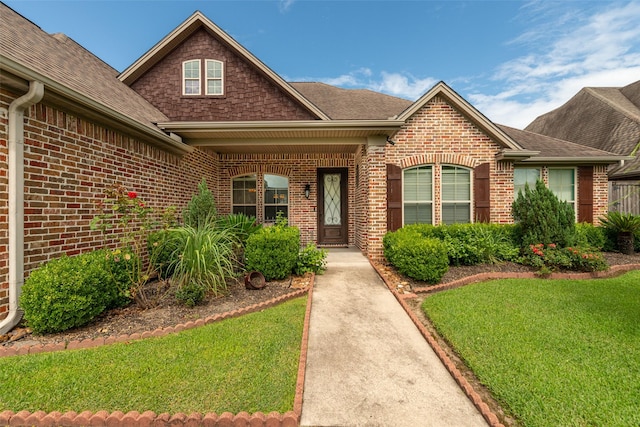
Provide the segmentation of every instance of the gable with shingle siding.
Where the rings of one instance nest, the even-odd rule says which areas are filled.
[[[132,88],[154,105],[172,120],[177,121],[245,121],[268,120],[312,120],[316,118],[282,91],[280,87],[272,82],[258,71],[247,61],[228,48],[219,40],[202,27],[194,33],[132,84]],[[207,59],[222,61],[224,65],[224,96],[191,96],[182,94],[182,62],[197,59],[203,61]]]

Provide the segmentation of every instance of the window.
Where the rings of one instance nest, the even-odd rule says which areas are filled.
[[[524,194],[525,184],[532,190],[534,189],[537,181],[541,179],[540,174],[540,168],[514,168],[514,198],[517,198],[521,190]]]
[[[571,168],[563,169],[557,168],[549,168],[548,175],[549,189],[557,196],[559,200],[567,202],[575,209],[575,169]]]
[[[221,61],[213,60],[206,60],[206,95],[223,95],[223,64]]]
[[[245,176],[237,177],[232,180],[232,210],[233,214],[242,213],[246,215],[256,217],[257,188],[256,184],[257,180],[256,175],[247,175]]]
[[[403,175],[403,223],[406,225],[418,223],[433,223],[432,207],[433,203],[433,172],[431,166],[419,166],[413,168],[404,170]]]
[[[183,62],[183,95],[200,95],[201,91],[200,70],[200,60],[192,60]]]
[[[264,175],[264,222],[275,222],[278,212],[282,212],[283,216],[288,218],[288,178],[286,177],[275,175]]]
[[[442,166],[441,185],[442,211],[442,221],[445,224],[462,223],[469,223],[471,220],[471,173],[469,169],[453,166]]]

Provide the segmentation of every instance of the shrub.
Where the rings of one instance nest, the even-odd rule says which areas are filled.
[[[298,227],[290,227],[278,221],[275,225],[262,228],[247,239],[245,251],[246,263],[246,269],[250,271],[258,271],[262,273],[266,280],[283,279],[292,273],[297,261],[300,245],[300,233]]]
[[[602,225],[607,231],[616,236],[616,245],[617,249],[626,254],[633,254],[635,247],[634,241],[635,240],[635,235],[640,234],[640,217],[629,213],[611,212],[599,219]]]
[[[512,204],[512,214],[516,222],[519,247],[525,247],[531,244],[545,243],[554,243],[562,247],[569,246],[574,243],[575,235],[575,225],[574,221],[575,215],[572,207],[565,202],[561,202],[541,181],[537,181],[535,188],[532,190],[526,185],[524,194],[520,194]]]
[[[319,274],[323,272],[326,268],[326,261],[327,251],[323,249],[318,249],[311,241],[299,254],[294,269],[294,273],[298,275],[302,275],[308,272]]]
[[[603,271],[609,269],[606,261],[599,252],[584,248],[574,247],[561,248],[554,244],[540,244],[530,245],[523,249],[523,263],[539,268],[545,273],[563,269],[588,272],[597,271]]]
[[[391,251],[391,256],[385,253],[389,262],[397,268],[400,273],[409,277],[426,282],[431,284],[438,283],[447,271],[449,262],[448,258],[446,245],[441,241],[435,238],[426,238],[417,233],[407,232],[403,233],[397,233]]]
[[[218,219],[218,227],[221,228],[228,229],[235,234],[240,244],[244,246],[249,236],[259,230],[263,225],[256,223],[256,218],[252,216],[248,216],[242,213],[237,214],[231,214],[223,216]]]
[[[174,260],[170,266],[173,270],[173,280],[179,290],[187,286],[196,285],[217,295],[226,290],[226,279],[234,276],[236,262],[235,257],[234,247],[237,242],[233,233],[223,229],[217,229],[214,223],[203,223],[197,227],[187,226],[175,228],[171,232],[177,243],[177,249],[175,253]]]
[[[175,270],[176,258],[181,252],[180,242],[175,233],[170,230],[160,230],[150,234],[148,238],[148,242],[147,246],[149,254],[149,260],[161,279],[166,279],[172,277]]]
[[[602,250],[605,246],[607,240],[604,229],[601,227],[597,227],[592,224],[583,222],[576,224],[576,246],[591,248],[598,251]]]
[[[64,256],[48,262],[31,273],[22,288],[20,304],[24,311],[24,317],[29,327],[37,334],[53,333],[84,325],[108,308],[119,304],[123,297],[110,271],[108,252],[101,250],[73,257]]]
[[[196,228],[200,225],[215,221],[217,214],[215,202],[213,195],[207,186],[206,180],[204,178],[198,186],[198,193],[193,196],[187,206],[183,213],[184,225]]]
[[[175,296],[177,301],[189,307],[193,307],[201,303],[204,299],[206,292],[205,287],[199,284],[192,282],[190,282],[177,289]]]

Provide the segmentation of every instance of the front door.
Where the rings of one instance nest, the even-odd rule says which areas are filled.
[[[318,241],[318,245],[325,245],[348,246],[348,211],[347,213],[348,189],[347,182],[348,172],[346,168],[340,168],[338,169],[318,169]]]

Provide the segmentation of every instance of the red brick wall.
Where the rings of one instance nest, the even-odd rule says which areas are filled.
[[[316,118],[297,103],[244,59],[236,54],[202,28],[191,36],[145,74],[132,84],[132,88],[160,110],[172,120],[209,121],[273,120],[312,120]],[[182,62],[191,59],[211,59],[224,61],[225,96],[182,96]]]
[[[45,261],[65,253],[71,255],[91,250],[105,244],[102,233],[90,230],[89,223],[95,213],[95,204],[107,186],[117,182],[137,191],[140,197],[152,207],[178,206],[180,212],[194,193],[200,180],[205,176],[211,187],[217,182],[217,157],[197,151],[181,158],[61,110],[41,103],[30,108],[25,114],[25,274]],[[6,315],[8,301],[7,232],[7,151],[6,118],[0,118],[0,311],[0,319]],[[0,107],[7,108],[11,98],[9,93],[3,92]]]
[[[218,187],[218,211],[223,214],[231,212],[232,205],[231,184],[231,178],[249,174],[258,174],[258,184],[265,174],[273,174],[289,177],[289,218],[290,224],[300,227],[302,244],[317,241],[317,168],[349,168],[348,180],[349,244],[354,246],[355,238],[355,223],[356,201],[354,197],[355,179],[354,154],[345,153],[339,154],[255,154],[251,155],[237,154],[221,154]],[[306,184],[310,184],[311,194],[308,200],[304,197],[304,188]],[[257,209],[258,222],[263,220],[261,209]],[[263,197],[259,188],[258,199]]]

